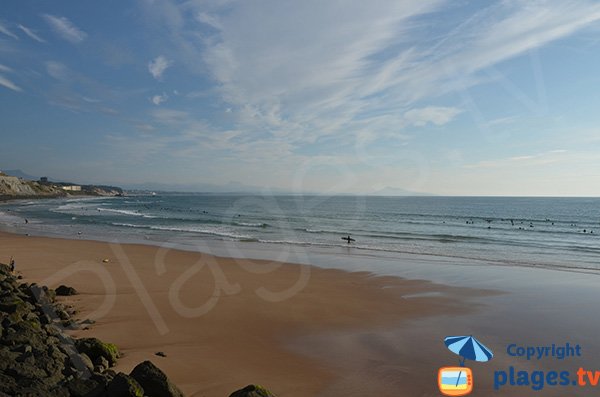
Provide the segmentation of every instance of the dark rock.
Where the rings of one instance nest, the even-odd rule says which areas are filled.
[[[70,316],[69,315],[65,310],[60,310],[60,309],[56,311],[57,316],[63,321],[67,321],[70,320]]]
[[[0,311],[9,314],[23,314],[26,310],[25,302],[21,299],[13,295],[14,296],[6,296],[0,299]]]
[[[163,372],[150,361],[144,361],[136,366],[130,374],[144,389],[148,397],[183,397],[183,393],[172,383],[169,380]]]
[[[44,286],[43,285],[42,290],[46,299],[50,301],[50,302],[54,302],[56,297],[56,293],[55,290],[51,289],[46,286]]]
[[[166,357],[166,354],[164,352],[160,351],[158,352],[156,352],[155,355],[158,356],[162,357]]]
[[[109,384],[106,391],[106,395],[112,397],[144,397],[144,390],[135,379],[123,373],[118,373],[112,380]]]
[[[110,366],[115,365],[119,356],[119,352],[117,348],[114,344],[109,343],[105,343],[96,338],[83,338],[75,340],[75,346],[78,351],[87,355],[94,361],[99,357],[104,357],[108,361]]]
[[[82,362],[88,370],[93,371],[94,367],[94,365],[92,361],[88,355],[84,353],[81,353],[79,356]]]
[[[258,385],[249,385],[241,389],[236,391],[228,397],[274,397],[276,396],[263,387]]]
[[[87,379],[77,378],[72,380],[68,383],[68,387],[71,397],[87,397],[91,395],[99,395],[104,392],[104,386],[97,381],[93,379]]]
[[[94,360],[94,364],[97,366],[101,366],[107,369],[110,367],[110,363],[109,362],[105,357],[101,356],[99,357],[98,357]]]
[[[6,393],[10,396],[14,396],[19,387],[15,379],[1,372],[0,373],[0,392]]]
[[[75,288],[66,286],[64,285],[60,285],[59,287],[55,289],[56,295],[59,296],[70,296],[75,295],[78,293]]]

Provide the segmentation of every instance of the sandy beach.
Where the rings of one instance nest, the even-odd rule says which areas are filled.
[[[393,387],[397,382],[372,380],[366,383],[355,374],[351,378],[336,366],[301,352],[328,348],[318,342],[320,336],[334,333],[365,332],[393,329],[407,321],[435,315],[465,312],[462,302],[469,294],[464,289],[452,288],[423,281],[414,281],[393,277],[377,277],[365,272],[347,272],[299,265],[221,258],[195,253],[134,244],[116,245],[100,242],[24,236],[2,233],[0,237],[0,258],[14,257],[24,281],[56,286],[64,284],[77,288],[79,295],[63,299],[78,310],[77,319],[96,321],[86,330],[73,331],[76,336],[93,336],[117,344],[124,355],[115,370],[127,372],[142,360],[151,359],[189,396],[225,396],[246,384],[255,383],[265,385],[280,396],[340,395],[351,390],[357,393],[367,385],[371,395],[416,395],[422,392],[423,384],[409,382],[400,390]],[[348,363],[368,360],[374,346],[368,348],[349,339],[345,339],[343,353],[333,351],[331,356]],[[396,356],[397,369],[387,368],[393,372],[419,374],[423,368],[412,367]],[[435,384],[428,382],[426,388],[435,391]],[[161,350],[167,357],[155,356]]]

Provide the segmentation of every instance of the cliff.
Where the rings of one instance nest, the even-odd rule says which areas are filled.
[[[5,175],[0,173],[0,198],[18,198],[41,197],[56,197],[65,196],[66,194],[61,188],[50,185],[43,185],[37,182],[24,180],[20,178]]]
[[[123,194],[123,190],[119,187],[99,185],[83,185],[81,186],[63,182],[47,182],[43,183],[29,180],[14,176],[10,176],[0,172],[0,200],[16,199],[23,198],[48,198],[70,196],[114,196]],[[77,186],[79,190],[70,189],[71,186]]]

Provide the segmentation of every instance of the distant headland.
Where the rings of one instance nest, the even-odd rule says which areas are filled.
[[[66,182],[51,181],[46,177],[41,177],[37,181],[17,175],[13,173],[0,171],[0,200],[40,198],[51,198],[77,196],[119,196],[123,195],[123,191],[120,187],[101,185],[83,185]]]

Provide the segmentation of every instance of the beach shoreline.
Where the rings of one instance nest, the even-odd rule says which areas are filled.
[[[124,354],[115,370],[127,372],[138,362],[151,358],[189,396],[220,396],[251,383],[263,384],[279,395],[294,396],[316,395],[338,383],[345,375],[326,363],[299,352],[298,341],[331,332],[374,332],[394,328],[408,320],[451,313],[458,314],[469,312],[464,302],[485,292],[455,288],[420,280],[410,280],[364,272],[353,272],[284,263],[215,257],[207,254],[181,251],[152,246],[71,240],[0,233],[0,257],[14,257],[24,280],[54,287],[63,284],[75,287],[81,294],[64,300],[78,309],[78,320],[94,320],[95,324],[72,333],[77,337],[92,336],[117,344]],[[370,388],[381,395],[399,395],[385,382],[371,382]],[[369,353],[348,345],[348,360],[365,360]],[[424,386],[416,384],[416,389],[406,388],[403,392],[409,395]],[[159,351],[167,354],[164,358],[154,355]],[[426,385],[427,389],[435,390],[435,385]]]
[[[600,350],[595,331],[600,325],[596,316],[589,316],[599,298],[595,274],[540,268],[524,268],[412,255],[384,257],[346,253],[335,254],[304,251],[297,255],[286,254],[279,257],[303,259],[302,264],[273,261],[272,251],[262,259],[253,259],[256,253],[204,245],[206,252],[182,250],[172,242],[153,245],[32,236],[0,232],[0,261],[6,261],[10,255],[16,257],[17,269],[29,281],[56,287],[60,283],[75,286],[81,293],[65,300],[79,309],[78,320],[97,320],[88,330],[75,331],[75,337],[93,336],[118,345],[125,354],[115,369],[126,372],[142,360],[151,359],[189,396],[220,396],[251,383],[262,383],[280,396],[438,396],[435,374],[440,367],[457,364],[457,358],[444,347],[443,338],[448,335],[477,335],[497,354],[491,363],[471,363],[481,393],[509,396],[523,395],[524,388],[508,387],[500,391],[492,389],[494,373],[515,365],[530,371],[556,368],[552,361],[524,362],[506,354],[506,346],[511,343],[546,345],[568,341],[584,346],[584,356],[562,363],[572,374],[582,365],[593,369]],[[543,396],[564,395],[564,389],[544,389]],[[571,395],[586,395],[587,389],[570,389]],[[213,256],[214,252],[235,253],[240,257]],[[164,351],[166,358],[154,355]]]

